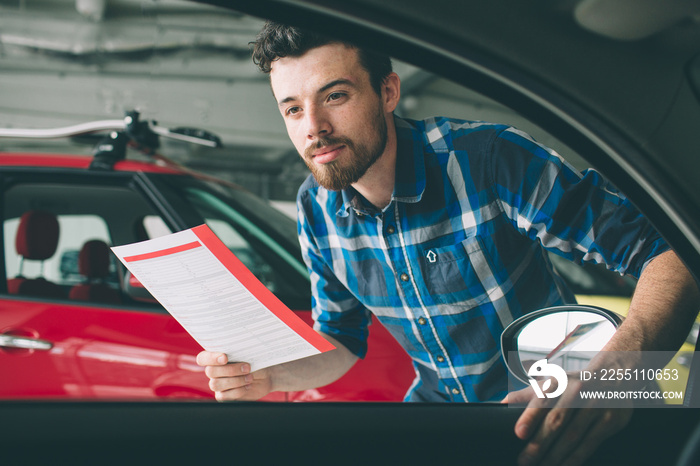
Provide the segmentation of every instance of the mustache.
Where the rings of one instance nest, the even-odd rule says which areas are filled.
[[[327,138],[322,138],[318,139],[315,143],[307,147],[304,151],[304,157],[307,159],[311,159],[315,150],[321,149],[325,147],[336,145],[344,145],[351,149],[355,146],[349,138],[341,137],[329,137]]]

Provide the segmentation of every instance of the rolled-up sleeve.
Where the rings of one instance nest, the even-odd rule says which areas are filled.
[[[351,352],[361,358],[365,357],[367,350],[368,327],[371,321],[371,314],[366,308],[342,283],[332,270],[338,266],[342,272],[345,268],[342,258],[332,258],[328,248],[322,248],[318,243],[327,243],[334,233],[328,230],[327,224],[321,220],[325,214],[316,202],[303,195],[300,190],[297,200],[298,214],[298,233],[303,257],[310,274],[312,297],[312,314],[314,321],[314,329],[334,337]],[[332,267],[334,261],[339,263]]]

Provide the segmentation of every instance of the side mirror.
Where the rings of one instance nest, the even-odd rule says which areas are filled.
[[[613,312],[602,308],[584,305],[562,305],[535,311],[515,320],[501,334],[501,347],[502,355],[511,374],[524,383],[529,384],[528,370],[535,362],[545,359],[560,366],[567,372],[581,370],[587,366],[591,356],[602,349],[622,322],[622,318]]]

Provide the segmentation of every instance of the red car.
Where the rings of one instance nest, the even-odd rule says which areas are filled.
[[[207,223],[237,256],[278,298],[310,324],[310,282],[299,252],[295,222],[249,192],[209,177],[205,178],[166,163],[122,159],[125,149],[115,160],[100,153],[93,158],[80,156],[0,153],[0,183],[3,201],[2,214],[4,253],[0,321],[0,398],[152,399],[156,398],[213,399],[204,370],[195,364],[195,356],[202,348],[138,283],[130,279],[107,246],[131,243]],[[317,401],[400,401],[415,375],[407,355],[377,321],[371,328],[368,358],[359,362],[345,377],[326,387],[302,392],[270,394],[266,400]]]

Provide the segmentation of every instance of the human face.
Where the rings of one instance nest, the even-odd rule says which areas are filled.
[[[297,150],[319,184],[330,190],[342,190],[357,182],[383,154],[386,148],[387,138],[386,106],[371,86],[368,72],[360,65],[357,50],[342,44],[330,44],[310,50],[301,57],[285,57],[273,63],[271,74],[271,85],[290,138]]]

